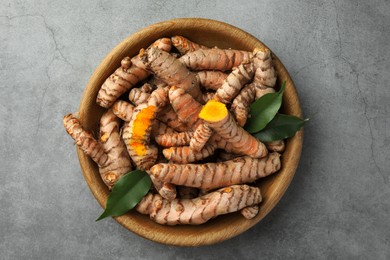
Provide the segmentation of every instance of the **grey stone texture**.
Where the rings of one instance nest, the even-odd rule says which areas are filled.
[[[0,259],[352,259],[390,259],[390,50],[390,4],[388,0],[363,1],[270,1],[148,1],[1,1],[0,21]],[[162,245],[143,239],[128,231],[111,219],[95,223],[96,218],[102,210],[92,195],[82,175],[72,140],[66,134],[62,125],[63,115],[77,110],[83,90],[91,74],[107,53],[123,39],[134,32],[153,23],[179,17],[203,17],[223,21],[244,29],[268,45],[278,55],[289,71],[297,87],[305,117],[309,117],[310,121],[305,128],[304,147],[299,167],[292,183],[282,200],[264,220],[244,234],[216,245],[196,248],[182,248]]]

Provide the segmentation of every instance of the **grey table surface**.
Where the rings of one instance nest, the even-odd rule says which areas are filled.
[[[390,86],[389,82],[390,62],[390,1],[244,1],[113,1],[1,1],[0,16],[0,233],[0,259],[250,259],[295,258],[344,259],[349,258],[390,259]],[[103,211],[92,195],[82,175],[72,139],[65,133],[62,124],[62,116],[77,109],[85,86],[92,72],[111,49],[127,36],[152,23],[179,17],[203,17],[227,22],[245,30],[264,42],[278,55],[289,71],[297,87],[305,117],[312,118],[305,128],[304,147],[299,167],[292,183],[282,200],[266,218],[246,233],[216,245],[196,248],[182,248],[162,245],[144,239],[124,229],[111,218],[95,224],[96,217]]]

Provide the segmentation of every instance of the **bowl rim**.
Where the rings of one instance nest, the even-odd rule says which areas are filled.
[[[292,164],[287,168],[282,165],[282,170],[287,172],[283,182],[272,184],[273,188],[273,202],[262,208],[258,215],[254,219],[250,220],[241,221],[239,228],[233,225],[229,225],[218,228],[218,225],[213,225],[213,220],[199,226],[164,226],[157,224],[148,223],[148,225],[153,226],[153,231],[141,226],[142,222],[146,221],[147,216],[141,215],[133,210],[119,217],[114,218],[118,223],[134,233],[142,237],[162,244],[180,246],[197,246],[215,244],[231,238],[244,232],[258,223],[274,208],[286,191],[291,182],[299,163],[303,141],[303,131],[302,129],[288,140],[289,149],[293,152],[294,157],[290,161]],[[249,33],[235,26],[220,21],[202,18],[178,18],[170,20],[162,21],[148,26],[130,35],[111,50],[103,60],[97,67],[91,76],[87,84],[81,99],[79,109],[79,118],[82,125],[88,114],[87,108],[95,101],[96,96],[92,97],[90,93],[96,88],[96,84],[101,83],[102,78],[95,76],[103,72],[117,60],[120,55],[122,59],[125,56],[123,51],[129,42],[136,41],[146,33],[151,33],[157,29],[168,29],[183,23],[189,24],[200,25],[206,27],[216,27],[232,31],[242,38],[246,40],[268,48],[266,45]],[[89,157],[83,153],[81,149],[77,147],[77,152],[81,168],[85,179],[93,195],[104,210],[107,198],[109,193],[102,181],[97,181],[93,178],[94,172],[97,168]],[[295,86],[288,72],[276,55],[272,52],[275,63],[278,67],[278,72],[282,72],[287,82],[286,90],[291,94],[292,98],[289,102],[295,105],[295,109],[292,114],[302,118],[302,113],[299,100]],[[234,218],[226,215],[223,224],[230,221],[234,222]],[[168,230],[175,230],[175,232],[168,232]],[[285,103],[285,97],[283,97],[283,103]],[[198,227],[200,232],[195,231]],[[209,234],[209,230],[214,232]]]

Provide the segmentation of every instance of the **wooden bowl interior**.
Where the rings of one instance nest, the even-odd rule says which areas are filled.
[[[253,220],[246,220],[238,213],[220,216],[202,225],[196,226],[163,226],[151,221],[148,217],[133,211],[114,219],[131,231],[145,238],[164,244],[183,246],[197,246],[217,243],[242,233],[257,223],[268,214],[284,194],[292,179],[298,164],[301,152],[303,133],[301,131],[287,141],[286,149],[282,157],[282,169],[277,173],[261,180],[256,184],[262,189],[263,201],[260,206],[260,212]],[[79,108],[79,117],[82,124],[87,130],[97,133],[99,121],[104,109],[98,106],[95,101],[98,92],[105,79],[119,67],[121,59],[126,56],[132,57],[138,53],[139,49],[146,47],[159,38],[181,35],[207,46],[217,46],[221,48],[231,48],[251,51],[256,47],[264,47],[264,44],[249,34],[233,26],[221,22],[204,19],[192,18],[190,19],[177,19],[163,22],[152,25],[135,33],[127,38],[112,50],[93,73],[85,90]],[[97,165],[78,148],[78,155],[84,176],[93,194],[103,208],[105,205],[109,192],[99,176]],[[301,116],[301,110],[295,87],[287,71],[278,58],[274,55],[275,65],[278,75],[278,86],[281,82],[286,81],[286,89],[283,99],[283,112],[297,116]]]

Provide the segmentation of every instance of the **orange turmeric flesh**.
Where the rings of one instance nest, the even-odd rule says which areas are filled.
[[[205,106],[204,106],[199,114],[199,117],[207,121],[213,122],[217,122],[223,119],[228,115],[228,111],[226,107],[223,103],[217,101],[211,100],[207,102]]]
[[[153,119],[156,108],[155,106],[148,106],[137,114],[133,124],[133,128],[132,137],[129,144],[133,148],[135,152],[138,156],[142,156],[146,154],[146,148],[144,144],[147,130],[151,127],[152,119]]]

